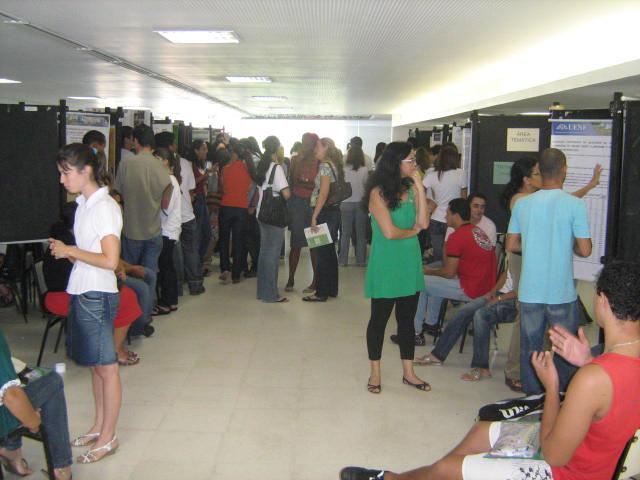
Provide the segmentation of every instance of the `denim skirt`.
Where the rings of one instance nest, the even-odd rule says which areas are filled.
[[[119,294],[94,291],[90,291],[79,295],[71,295],[71,301],[68,322],[68,329],[66,341],[67,355],[78,364],[84,366],[93,366],[108,365],[118,362],[113,339],[114,321],[119,303]]]

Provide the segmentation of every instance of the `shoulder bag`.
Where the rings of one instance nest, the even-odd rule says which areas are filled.
[[[278,165],[274,164],[270,175],[267,188],[262,193],[262,199],[258,216],[259,221],[269,225],[280,227],[286,227],[289,223],[289,216],[285,199],[282,196],[278,191],[275,197],[272,186]]]
[[[330,187],[328,196],[325,205],[330,206],[338,205],[352,195],[352,187],[350,182],[345,182],[344,179],[340,179],[337,174],[333,166],[330,162],[326,162],[330,167],[334,176],[335,181],[330,183]]]

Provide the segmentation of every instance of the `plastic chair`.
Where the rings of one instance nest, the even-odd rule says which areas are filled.
[[[54,353],[57,353],[63,332],[66,328],[66,324],[69,310],[69,306],[70,296],[65,292],[47,292],[47,288],[44,280],[43,265],[43,261],[37,261],[34,265],[41,309],[47,321],[43,335],[36,365],[40,366],[42,359],[48,336],[50,330],[59,323],[60,327],[54,349]]]

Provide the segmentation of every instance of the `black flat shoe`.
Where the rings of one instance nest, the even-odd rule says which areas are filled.
[[[367,389],[370,393],[375,394],[380,394],[381,392],[381,385],[379,384],[377,385],[370,383],[370,377],[367,385]]]
[[[360,467],[344,467],[340,472],[340,480],[384,480],[384,470],[375,470],[367,469]]]
[[[404,384],[415,388],[419,390],[427,392],[431,390],[431,386],[426,382],[421,383],[419,384],[415,384],[409,381],[403,376],[402,380]]]
[[[320,297],[313,295],[309,296],[307,296],[302,298],[303,301],[308,302],[325,302],[327,301],[327,297]]]

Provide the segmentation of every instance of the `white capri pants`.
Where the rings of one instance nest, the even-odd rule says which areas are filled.
[[[485,458],[486,453],[465,456],[462,466],[462,476],[464,480],[552,480],[552,475],[550,466],[543,460],[513,458],[515,459],[504,458]],[[491,447],[493,448],[499,437],[502,422],[492,422],[489,429],[489,439]]]

